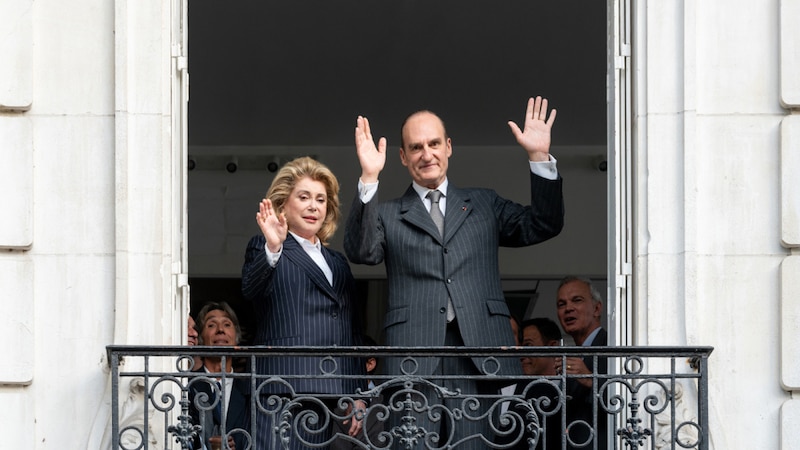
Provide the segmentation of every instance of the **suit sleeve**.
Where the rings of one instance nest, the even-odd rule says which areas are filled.
[[[563,198],[563,180],[559,174],[557,180],[549,180],[540,176],[531,173],[531,201],[532,215],[540,220],[533,221],[537,224],[537,233],[546,236],[543,240],[549,239],[558,235],[563,230],[565,209]]]
[[[348,259],[353,263],[360,264],[376,265],[382,262],[384,258],[383,243],[384,232],[377,209],[377,193],[368,203],[363,203],[357,194],[352,204],[345,227],[344,248]]]
[[[563,181],[560,176],[555,180],[549,180],[531,173],[531,205],[525,207],[499,197],[496,207],[502,222],[500,241],[501,246],[515,247],[533,245],[547,240],[558,235],[562,230],[564,222],[564,206],[562,188]]]
[[[274,269],[267,261],[265,246],[266,242],[264,236],[254,236],[249,242],[246,251],[244,264],[242,270],[242,294],[246,300],[253,301],[263,297],[269,286]]]

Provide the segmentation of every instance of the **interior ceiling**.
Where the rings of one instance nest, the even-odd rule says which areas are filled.
[[[379,1],[357,0],[291,0],[278,2],[263,0],[189,0],[189,70],[190,74],[189,145],[326,146],[352,146],[356,116],[365,115],[370,119],[374,134],[388,137],[390,146],[398,144],[399,125],[409,113],[426,108],[442,116],[455,145],[515,145],[506,121],[522,122],[527,97],[545,95],[559,114],[553,132],[554,145],[606,145],[606,117],[607,27],[605,0],[507,0],[497,1],[415,0]]]

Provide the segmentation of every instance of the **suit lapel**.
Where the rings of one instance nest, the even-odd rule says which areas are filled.
[[[293,236],[289,235],[284,243],[283,255],[287,257],[304,271],[312,282],[323,292],[337,302],[338,300],[336,292],[330,284],[322,271],[306,252]],[[331,266],[334,276],[334,283],[336,280],[336,274]],[[322,248],[323,256],[327,249]],[[326,258],[330,267],[330,258]]]
[[[601,347],[607,345],[607,332],[602,327],[598,333],[593,340],[590,346],[593,347]],[[589,370],[593,372],[594,366],[594,359],[588,356],[583,358],[586,365]]]
[[[195,398],[199,394],[206,394],[208,405],[215,400],[222,401],[222,400],[220,391],[216,391],[211,384],[216,382],[212,379],[209,381],[201,381],[196,383],[193,387],[195,391]],[[198,411],[205,416],[205,425],[210,430],[215,425],[220,425],[220,419],[217,412],[217,408],[214,407],[209,409]]]
[[[409,187],[401,199],[400,212],[402,219],[423,230],[432,236],[441,243],[441,238],[439,232],[419,196],[412,186]],[[445,217],[445,232],[447,232],[447,217]]]
[[[450,184],[446,196],[446,209],[445,214],[444,241],[440,237],[439,232],[419,196],[411,185],[401,199],[401,208],[400,213],[403,219],[425,231],[440,242],[446,242],[454,236],[471,212],[470,198],[466,191],[457,188]]]
[[[601,328],[592,343],[592,346],[607,346],[607,332],[605,329]]]
[[[468,217],[472,210],[470,200],[471,200],[466,191],[457,188],[450,184],[447,195],[445,219],[445,242],[452,238]]]
[[[332,289],[334,298],[339,302],[344,298],[344,292],[347,287],[347,275],[345,268],[340,260],[336,258],[332,251],[323,245],[321,251],[332,272],[333,278],[333,285]]]
[[[246,399],[240,388],[241,379],[236,379],[232,384],[230,398],[227,413],[226,430],[229,431],[242,422],[242,414],[246,409]]]

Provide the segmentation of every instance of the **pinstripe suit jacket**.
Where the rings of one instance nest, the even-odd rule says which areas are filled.
[[[266,258],[264,237],[258,234],[249,241],[242,271],[242,291],[245,298],[253,302],[257,326],[254,344],[272,346],[357,346],[361,330],[356,315],[354,279],[344,255],[323,246],[322,253],[333,274],[332,287],[321,270],[292,235],[288,235],[276,267],[271,267]],[[259,359],[256,364],[257,373],[272,375],[320,375],[320,358],[271,357]],[[296,392],[353,394],[358,384],[352,380],[342,380],[332,377],[325,379],[298,379],[290,382]],[[336,374],[365,374],[364,364],[356,358],[341,358],[336,360]],[[286,392],[279,386],[271,386],[261,392]]]
[[[446,328],[446,309],[448,298],[452,299],[462,337],[466,346],[490,346],[515,345],[510,328],[509,313],[501,285],[498,254],[499,246],[516,247],[532,245],[558,235],[563,225],[562,179],[548,180],[531,173],[531,206],[524,206],[500,197],[495,191],[487,189],[458,189],[450,182],[447,194],[444,234],[442,238],[417,193],[410,186],[402,197],[380,204],[375,197],[364,205],[357,196],[350,211],[345,231],[345,252],[352,263],[371,264],[385,263],[389,286],[388,308],[384,325],[386,344],[394,346],[439,346],[444,344]],[[418,373],[430,374],[439,362],[434,359],[422,360]],[[501,368],[501,374],[521,374],[519,359]],[[396,361],[387,361],[388,373],[397,373]]]

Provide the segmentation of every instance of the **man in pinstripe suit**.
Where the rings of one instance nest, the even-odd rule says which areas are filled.
[[[386,161],[386,139],[381,137],[376,147],[367,118],[358,116],[355,137],[357,152],[362,171],[357,196],[352,205],[345,230],[345,251],[351,262],[372,265],[385,262],[389,287],[388,308],[384,324],[386,343],[392,346],[506,346],[515,345],[509,321],[510,315],[501,286],[498,253],[499,246],[516,247],[532,245],[556,236],[562,228],[564,211],[561,178],[549,153],[551,129],[557,114],[554,109],[548,115],[546,98],[529,98],[523,130],[509,121],[512,133],[528,155],[532,205],[524,206],[500,197],[491,189],[454,187],[447,178],[448,160],[453,150],[442,120],[431,111],[421,111],[408,116],[402,128],[399,156],[413,181],[402,197],[383,203],[377,201],[378,179]],[[426,358],[420,361],[416,374],[481,374],[480,360]],[[497,373],[505,375],[521,375],[519,360],[504,362]],[[431,209],[432,204],[440,209],[444,224],[442,232],[438,229]],[[386,361],[388,373],[401,374],[398,360]],[[429,199],[428,192],[440,190],[438,206]],[[481,390],[485,387],[460,385],[461,389]],[[477,449],[482,447],[480,439],[472,439]],[[455,441],[463,436],[456,430]],[[466,437],[476,431],[466,429]],[[491,440],[482,428],[484,438]]]

